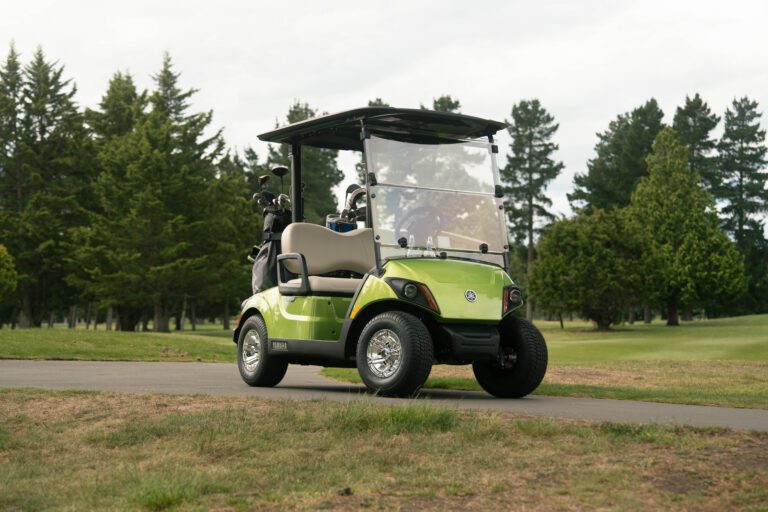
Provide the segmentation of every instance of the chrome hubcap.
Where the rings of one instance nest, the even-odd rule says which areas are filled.
[[[402,359],[402,346],[399,337],[392,331],[388,329],[382,329],[373,334],[367,348],[367,363],[368,367],[373,374],[380,378],[388,378],[395,374],[400,367]]]
[[[254,372],[258,367],[260,360],[261,339],[259,333],[255,330],[251,330],[246,333],[243,343],[241,357],[246,370],[250,373]]]

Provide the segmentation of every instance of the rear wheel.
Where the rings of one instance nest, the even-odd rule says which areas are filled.
[[[268,338],[264,320],[257,315],[247,319],[241,328],[238,344],[238,369],[243,380],[250,386],[267,387],[272,387],[278,384],[286,373],[288,364],[286,360],[269,354],[267,347]]]
[[[380,314],[369,321],[361,334],[356,353],[357,367],[362,380],[370,390],[384,396],[411,396],[424,384],[431,370],[433,358],[433,349],[431,337],[426,327],[418,318],[408,313],[394,311]]]
[[[488,361],[478,361],[473,364],[473,372],[480,386],[491,395],[502,398],[521,398],[533,392],[540,384],[546,372],[548,359],[548,353],[545,341],[539,330],[532,324],[526,320],[515,317],[507,317],[500,326],[501,342],[501,355],[498,360]]]

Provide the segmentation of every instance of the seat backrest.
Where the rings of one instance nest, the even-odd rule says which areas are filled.
[[[364,274],[375,266],[375,259],[373,233],[370,228],[358,229],[343,233],[333,231],[323,226],[306,223],[291,223],[282,233],[281,241],[283,253],[299,253],[304,255],[307,265],[307,269],[310,275],[316,275],[336,271],[345,270]],[[289,271],[295,273],[300,273],[299,263],[292,260],[287,260],[283,262]]]

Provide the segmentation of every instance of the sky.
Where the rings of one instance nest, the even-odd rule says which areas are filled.
[[[79,104],[94,108],[106,90],[110,77],[118,70],[131,72],[140,88],[149,88],[167,50],[181,75],[181,86],[200,89],[193,99],[194,110],[214,110],[214,125],[222,127],[228,144],[241,149],[251,145],[263,159],[268,149],[256,136],[283,121],[289,105],[298,99],[325,113],[365,106],[369,99],[379,97],[394,106],[416,108],[445,93],[459,99],[465,114],[500,120],[508,119],[514,102],[537,97],[561,126],[554,139],[560,145],[556,156],[566,167],[548,189],[556,213],[570,213],[566,193],[571,192],[574,173],[584,173],[598,137],[614,117],[656,97],[670,124],[676,108],[697,91],[720,116],[734,98],[746,95],[759,102],[763,112],[768,100],[768,2],[760,1],[490,1],[270,1],[69,1],[3,0],[0,12],[0,45],[14,43],[26,61],[39,45],[47,55],[65,66],[65,75],[77,83]],[[341,168],[352,177],[354,155],[341,155]],[[509,138],[505,132],[499,138],[502,165]]]

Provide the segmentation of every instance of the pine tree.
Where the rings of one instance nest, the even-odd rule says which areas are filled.
[[[85,115],[87,123],[97,139],[103,141],[131,132],[143,115],[147,103],[146,92],[138,93],[133,78],[129,73],[116,72],[110,80],[107,92],[102,98],[99,104],[99,110],[86,109]]]
[[[0,237],[14,255],[19,276],[18,296],[21,313],[20,325],[40,326],[44,317],[74,300],[75,291],[66,284],[64,264],[66,244],[71,228],[84,222],[86,209],[94,202],[88,185],[92,180],[94,171],[92,149],[79,112],[73,98],[76,90],[71,81],[63,78],[63,67],[47,61],[41,49],[37,50],[28,64],[21,68],[16,50],[12,46],[0,77],[0,102],[2,111],[2,154],[0,158],[1,193],[0,204]]]
[[[577,174],[574,179],[574,192],[567,195],[573,208],[591,211],[597,208],[606,209],[626,206],[639,179],[647,175],[646,157],[650,152],[654,140],[662,127],[663,114],[654,98],[627,114],[622,114],[609,124],[608,130],[598,135],[599,141],[595,147],[596,157],[587,163],[588,170],[586,174]]]
[[[546,186],[560,174],[564,166],[552,158],[558,147],[552,140],[559,126],[537,99],[521,101],[513,106],[508,130],[512,138],[510,147],[511,153],[507,158],[507,164],[501,171],[505,195],[508,199],[505,208],[515,237],[518,242],[527,239],[526,273],[531,283],[535,253],[534,248],[534,234],[537,230],[536,225],[539,220],[550,221],[555,218],[548,209],[553,204],[546,194]],[[533,303],[529,299],[526,312],[528,319],[533,319]]]
[[[752,220],[759,214],[768,211],[768,190],[766,186],[768,179],[765,138],[766,131],[760,128],[761,113],[757,111],[758,103],[747,98],[733,99],[732,108],[725,111],[724,132],[718,145],[719,155],[719,167],[715,176],[716,185],[714,190],[716,198],[726,203],[721,212],[724,217],[724,226],[735,238],[740,247],[744,247],[748,236],[746,232]]]
[[[648,292],[664,303],[667,311],[667,325],[678,325],[678,311],[680,304],[693,304],[714,296],[735,298],[744,288],[743,260],[736,247],[720,229],[712,197],[700,184],[700,176],[690,170],[687,161],[687,149],[679,143],[672,128],[665,128],[658,135],[648,159],[649,176],[641,179],[633,193],[629,213],[636,230],[645,234],[649,244],[642,252],[655,260],[652,270],[658,283]]]
[[[343,180],[343,173],[337,166],[338,151],[334,150],[302,146],[302,186],[310,193],[302,194],[304,202],[303,209],[305,218],[313,223],[324,224],[326,215],[339,211],[333,188]],[[285,123],[290,124],[315,117],[318,113],[307,104],[297,101],[290,107]],[[269,149],[268,166],[279,165],[290,166],[290,147],[284,143],[276,148],[271,145]]]
[[[365,166],[364,155],[361,155],[360,161],[355,165],[356,173],[359,183],[362,187],[366,182],[366,170]],[[378,97],[373,100],[369,100],[367,106],[370,107],[390,107],[390,105],[382,100],[382,99]]]
[[[12,43],[9,50],[5,63],[0,69],[0,188],[0,209],[14,211],[22,211],[24,204],[25,183],[19,154],[17,150],[20,143],[23,117],[22,90],[23,86],[21,66],[18,53]]]
[[[442,95],[433,99],[433,103],[431,109],[432,110],[440,112],[456,113],[460,113],[461,105],[459,100],[451,97],[450,95]],[[431,110],[423,105],[419,106],[423,110]]]
[[[91,208],[89,222],[81,228],[75,229],[68,269],[67,282],[84,291],[83,295],[109,308],[116,308],[121,328],[125,330],[133,330],[146,305],[142,287],[124,287],[125,281],[116,277],[127,274],[131,265],[123,260],[122,250],[128,247],[119,247],[118,240],[110,230],[120,231],[117,219],[120,215],[121,208],[127,206],[129,191],[121,189],[125,171],[126,147],[136,140],[134,130],[146,118],[147,92],[138,92],[131,75],[117,72],[111,78],[106,92],[99,103],[99,110],[86,109],[85,117],[97,148],[97,163],[100,176],[93,184],[94,193],[97,197],[96,204]],[[108,194],[102,189],[107,182]]]
[[[679,140],[688,149],[688,160],[689,168],[700,175],[705,186],[711,190],[714,184],[715,159],[712,154],[716,147],[716,142],[710,135],[712,130],[718,125],[720,118],[712,112],[706,102],[696,93],[693,98],[686,96],[684,107],[678,107],[673,120],[673,127]]]
[[[149,111],[139,119],[132,131],[113,138],[105,144],[99,158],[103,171],[96,183],[100,201],[100,212],[95,217],[91,234],[94,249],[99,255],[89,273],[98,291],[124,310],[118,311],[121,329],[133,329],[144,306],[148,303],[153,306],[155,331],[169,331],[169,318],[186,296],[198,295],[215,281],[222,261],[216,257],[223,237],[232,233],[222,227],[221,210],[215,202],[222,197],[217,192],[217,163],[222,155],[224,144],[219,131],[206,136],[212,120],[212,112],[188,113],[188,101],[194,90],[181,90],[178,85],[179,74],[173,70],[170,57],[166,55],[160,72],[154,76],[155,88],[149,98]]]

